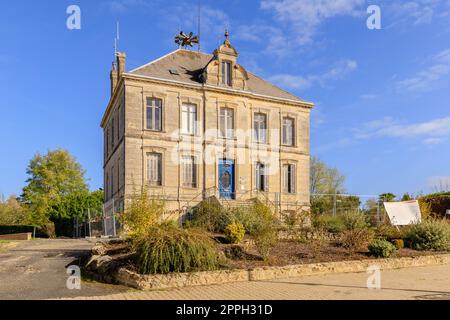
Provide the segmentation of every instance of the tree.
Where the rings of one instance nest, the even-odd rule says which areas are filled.
[[[48,228],[51,223],[51,218],[59,218],[54,209],[58,207],[68,197],[73,197],[78,194],[88,193],[88,187],[84,176],[85,172],[80,165],[68,151],[61,149],[48,152],[45,156],[38,154],[31,160],[27,169],[28,178],[27,183],[23,190],[21,201],[27,205],[30,210],[32,223],[51,233]]]
[[[414,199],[413,196],[412,197],[409,193],[405,193],[402,197],[401,201],[409,201]]]
[[[344,185],[345,181],[345,177],[335,168],[328,167],[323,161],[316,157],[312,157],[310,167],[310,190],[311,194],[333,194],[344,193],[345,191]]]
[[[28,211],[23,207],[21,205],[17,200],[15,196],[12,196],[6,200],[0,199],[0,225],[12,226],[15,225],[24,225],[28,224],[30,220],[29,217]]]
[[[395,201],[397,196],[395,194],[391,193],[384,193],[379,196],[381,201],[386,202],[393,202]]]
[[[346,199],[348,198],[339,195],[345,193],[344,183],[346,178],[335,168],[328,167],[323,161],[316,157],[311,157],[310,180],[311,204],[313,214],[321,214],[333,211],[334,203],[345,204],[341,207],[346,208],[350,205],[357,203],[359,204],[359,198],[355,197]]]

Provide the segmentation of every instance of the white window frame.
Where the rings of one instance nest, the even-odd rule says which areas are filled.
[[[219,131],[220,137],[230,139],[234,138],[234,129],[235,125],[234,121],[235,117],[234,113],[234,109],[226,107],[222,107],[224,108],[220,108],[219,121]]]
[[[148,130],[160,132],[164,129],[162,127],[163,111],[163,103],[162,99],[156,98],[147,98],[146,109],[146,130]],[[159,111],[159,115],[157,115],[157,111]]]
[[[232,86],[232,62],[230,61],[222,61],[221,65],[222,71],[222,84],[228,86]]]
[[[196,135],[197,133],[197,116],[198,118],[197,106],[196,104],[188,103],[183,103],[182,105],[181,116],[181,132],[182,134],[191,135]]]
[[[182,183],[183,187],[188,188],[197,188],[198,185],[197,180],[197,171],[196,157],[194,156],[182,156],[181,160],[182,174]]]
[[[253,130],[254,132],[254,138],[255,142],[260,143],[267,143],[267,114],[258,112],[254,114],[253,126],[254,126]]]
[[[295,146],[295,119],[290,117],[284,117],[283,120],[282,127],[283,133],[282,140],[282,144],[286,146]],[[290,123],[290,125],[287,124]]]
[[[153,152],[149,152],[151,153],[147,153],[147,181],[148,185],[157,187],[161,187],[163,183],[163,156],[161,153]]]
[[[283,184],[283,192],[287,194],[295,194],[296,192],[296,166],[295,164],[285,163],[287,164],[283,164],[282,170]]]
[[[267,168],[267,164],[265,164],[261,162],[257,162],[256,164],[255,162],[255,189],[258,191],[264,192],[268,192],[269,188],[269,182],[267,172],[268,172]]]

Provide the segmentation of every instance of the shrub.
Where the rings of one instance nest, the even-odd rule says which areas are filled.
[[[450,227],[448,223],[444,221],[434,220],[427,220],[421,224],[413,225],[409,230],[406,239],[410,247],[416,250],[450,250]]]
[[[243,225],[245,230],[247,234],[250,234],[252,230],[254,230],[256,225],[259,224],[259,218],[257,210],[253,210],[253,207],[248,208],[244,207],[240,207],[238,208],[233,208],[231,212],[232,218],[235,223],[239,223]]]
[[[216,245],[204,231],[197,229],[182,229],[172,224],[162,224],[164,225],[151,227],[145,235],[139,235],[133,238],[133,247],[136,253],[136,260],[140,274],[165,274],[173,272],[186,272],[215,270],[219,268],[219,260]]]
[[[141,192],[134,191],[127,209],[120,217],[120,222],[124,225],[125,229],[133,235],[145,234],[152,227],[160,223],[164,214],[165,204],[162,200],[153,198],[149,195],[147,187],[144,187]]]
[[[278,240],[278,233],[276,229],[267,225],[266,227],[259,229],[253,233],[253,238],[257,249],[263,260],[267,262],[269,260],[273,247],[277,244]]]
[[[316,215],[313,219],[313,224],[314,228],[327,231],[331,233],[339,233],[344,232],[345,228],[344,222],[341,216],[323,215]]]
[[[402,239],[404,236],[404,232],[403,232],[394,226],[386,224],[383,224],[376,228],[375,231],[377,238],[384,239],[384,240],[391,241],[397,239]]]
[[[232,216],[229,211],[225,210],[218,201],[202,201],[198,206],[194,208],[193,213],[193,219],[190,223],[191,226],[203,228],[210,232],[216,232],[223,233],[226,227],[233,222]]]
[[[239,244],[244,238],[245,234],[245,230],[244,226],[240,223],[233,223],[229,225],[228,225],[225,230],[225,234],[227,241],[231,244]]]
[[[359,229],[347,230],[342,233],[340,241],[340,244],[345,248],[351,253],[353,253],[359,250],[364,250],[367,244],[371,242],[374,236],[372,230],[366,228],[364,229]]]
[[[393,245],[395,246],[397,250],[400,250],[404,248],[404,240],[400,239],[395,239],[393,240],[392,241]]]
[[[255,201],[253,205],[250,210],[252,216],[259,217],[249,226],[249,232],[255,242],[255,245],[257,249],[264,261],[268,261],[272,250],[278,241],[278,234],[277,225],[278,221],[270,208],[266,205],[259,201]]]
[[[396,247],[391,243],[385,240],[374,240],[368,247],[370,254],[376,257],[381,258],[387,258],[393,255],[396,251]]]
[[[366,229],[370,226],[365,215],[357,212],[346,212],[342,217],[343,224],[345,228],[345,230],[355,230]]]

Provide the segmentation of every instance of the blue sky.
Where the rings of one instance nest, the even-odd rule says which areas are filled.
[[[390,191],[398,194],[434,191],[436,186],[450,183],[450,0],[373,1],[357,0],[247,0],[202,0],[202,51],[211,52],[223,39],[224,28],[229,28],[232,43],[240,53],[239,62],[250,70],[307,100],[315,102],[317,106],[313,112],[311,138],[312,152],[330,165],[338,168],[346,175],[348,192],[358,194],[377,194]],[[70,1],[57,0],[29,1],[18,0],[4,5],[0,11],[0,67],[3,72],[0,78],[0,128],[2,150],[0,160],[0,195],[20,194],[26,179],[26,166],[35,153],[59,147],[67,148],[86,169],[92,190],[102,186],[103,135],[99,125],[109,97],[109,72],[112,61],[116,19],[120,21],[121,29],[120,50],[127,52],[127,70],[135,68],[175,49],[173,38],[179,29],[197,32],[197,1],[98,0]],[[67,30],[66,25],[66,8],[73,4],[81,7],[82,30]],[[366,10],[369,4],[379,5],[382,13],[382,30],[369,30],[366,26],[367,15]]]

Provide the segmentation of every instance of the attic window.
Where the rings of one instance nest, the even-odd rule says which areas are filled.
[[[231,62],[227,61],[223,61],[222,64],[222,84],[227,86],[231,86],[232,85],[231,76]]]
[[[179,73],[177,69],[170,69],[169,72],[173,75],[179,75]]]

